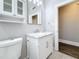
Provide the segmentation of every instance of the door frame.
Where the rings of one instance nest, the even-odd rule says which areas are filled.
[[[60,7],[67,5],[76,1],[72,0],[68,0],[70,1],[67,1],[57,4],[55,7],[56,12],[55,17],[55,50],[57,50],[58,52],[59,48],[59,42],[58,44],[59,40],[59,12],[58,12]]]

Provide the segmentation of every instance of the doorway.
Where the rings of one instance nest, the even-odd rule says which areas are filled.
[[[68,1],[70,2],[66,2],[62,4],[60,4],[57,8],[58,15],[57,13],[58,17],[58,20],[57,18],[58,22],[58,27],[59,33],[58,31],[59,37],[58,38],[60,43],[61,47],[60,46],[58,47],[62,50],[59,51],[63,52],[64,50],[64,53],[68,54],[74,57],[75,57],[79,58],[78,55],[79,57],[79,54],[77,53],[79,50],[79,48],[72,45],[77,45],[75,44],[76,42],[75,43],[71,41],[77,41],[79,38],[79,11],[78,13],[79,9],[79,5],[78,1]],[[69,47],[69,48],[68,49],[68,47]],[[71,48],[70,49],[70,47],[71,47]],[[76,50],[75,51],[75,49],[76,49]],[[66,51],[66,52],[65,53],[65,51]],[[67,52],[68,52],[69,53],[67,53]]]

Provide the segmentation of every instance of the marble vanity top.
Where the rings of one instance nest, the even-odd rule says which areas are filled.
[[[26,35],[32,37],[36,38],[40,38],[48,35],[52,35],[54,33],[50,32],[39,32],[35,33],[30,33]]]

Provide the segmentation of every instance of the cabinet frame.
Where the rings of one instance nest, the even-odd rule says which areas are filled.
[[[46,59],[53,51],[53,38],[52,40],[53,36],[52,35],[48,35],[40,38],[37,38],[29,36],[27,36],[27,51],[28,51],[27,55],[28,59]],[[47,46],[48,44],[48,48]],[[47,42],[48,42],[48,43],[47,44]]]
[[[17,5],[16,3],[15,5],[16,5],[15,9],[16,8],[15,12],[18,17],[24,17],[25,15],[25,7],[26,3],[25,5],[26,1],[25,0],[16,0]],[[18,14],[18,9],[17,11],[18,5],[17,6],[18,2],[18,1],[22,2],[23,6],[23,10],[22,8],[23,12],[23,15]]]
[[[2,13],[1,14],[12,16],[14,13],[14,0],[12,0],[12,12],[10,12],[4,11],[4,0],[1,0],[1,9]]]
[[[35,25],[38,25],[42,23],[41,20],[42,22],[41,17],[41,11],[39,11],[30,15],[29,16],[29,24],[32,24],[32,16],[38,15],[37,16],[37,24],[33,24]]]
[[[25,0],[20,0],[18,1],[21,1],[23,4],[23,15],[20,15],[16,12],[18,12],[17,9],[17,2],[18,0],[13,0],[12,1],[12,5],[11,9],[12,7],[12,12],[4,11],[4,0],[0,0],[0,22],[4,22],[17,23],[26,23],[27,17],[24,16],[27,16],[26,12],[27,14],[27,1]],[[13,20],[11,20],[11,19],[15,19]],[[8,19],[9,19],[10,19],[9,21]],[[3,18],[2,19],[2,17],[3,17]],[[6,17],[6,18],[5,19],[5,17]],[[20,20],[21,19],[23,20]]]

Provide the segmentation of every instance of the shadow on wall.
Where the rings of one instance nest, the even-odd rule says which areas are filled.
[[[59,8],[59,35],[60,39],[66,39],[67,40],[79,42],[79,6],[78,2],[74,2],[72,3]]]
[[[25,35],[24,34],[23,39],[22,50],[21,49],[22,53],[21,51],[21,57],[18,59],[23,59],[27,57],[27,36]]]

